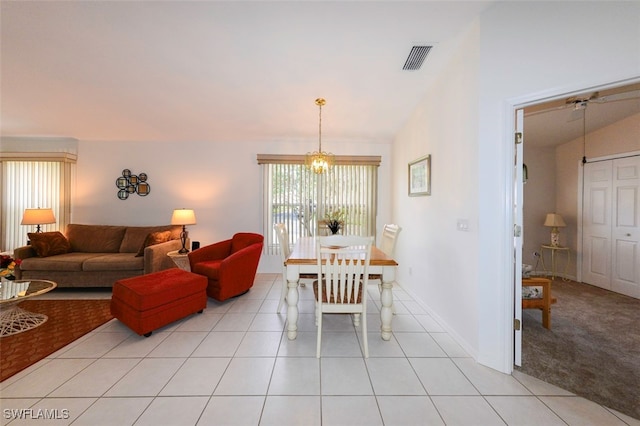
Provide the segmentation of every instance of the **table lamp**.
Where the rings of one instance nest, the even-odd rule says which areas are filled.
[[[37,225],[36,233],[41,233],[41,224],[51,224],[56,222],[53,212],[51,208],[30,208],[25,209],[21,223],[21,225]]]
[[[544,226],[552,228],[551,233],[551,246],[555,247],[559,247],[559,238],[560,232],[558,228],[567,226],[563,219],[559,214],[555,213],[548,213],[544,222]]]
[[[175,209],[173,212],[171,222],[172,225],[182,225],[183,229],[180,235],[182,246],[182,248],[177,252],[184,255],[190,251],[186,248],[187,231],[186,233],[186,225],[192,225],[196,224],[196,219],[195,215],[194,210],[190,209]]]

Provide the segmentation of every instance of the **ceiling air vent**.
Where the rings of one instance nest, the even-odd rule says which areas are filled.
[[[426,57],[432,48],[434,46],[413,46],[405,63],[402,70],[418,70],[422,65]]]

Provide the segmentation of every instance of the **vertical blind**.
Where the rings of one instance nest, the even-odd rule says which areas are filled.
[[[46,232],[64,228],[69,221],[72,162],[62,161],[5,160],[1,161],[1,211],[2,215],[1,234],[1,252],[11,252],[17,247],[25,245],[27,241],[27,233],[35,231],[35,226],[21,224],[23,214],[26,208],[51,208],[57,222],[53,224],[45,224],[41,225],[42,232]]]
[[[337,157],[335,165],[326,173],[318,175],[308,170],[304,165],[304,156],[278,156],[258,155],[258,162],[263,169],[263,232],[265,236],[265,253],[270,254],[278,254],[279,250],[277,237],[273,229],[273,224],[280,223],[286,224],[291,246],[301,237],[318,235],[321,231],[318,223],[324,219],[326,214],[333,212],[341,212],[343,224],[342,233],[353,235],[370,236],[375,235],[377,210],[377,172],[381,157]]]

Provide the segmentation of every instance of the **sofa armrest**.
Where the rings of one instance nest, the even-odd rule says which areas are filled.
[[[37,255],[33,247],[29,245],[20,247],[14,249],[13,257],[16,259],[24,259],[32,257],[36,257]],[[19,266],[16,266],[14,272],[16,279],[22,279],[22,272]]]
[[[180,240],[172,240],[162,243],[153,245],[145,248],[144,253],[144,274],[161,271],[161,270],[173,268],[175,265],[171,259],[167,254],[172,251],[181,249],[182,245]]]
[[[30,245],[26,245],[26,246],[19,247],[14,249],[13,257],[16,259],[25,259],[31,257],[36,257],[37,255],[34,248]]]
[[[223,260],[220,265],[220,281],[232,281],[252,283],[255,277],[262,252],[263,243],[256,243],[242,249],[230,255]]]

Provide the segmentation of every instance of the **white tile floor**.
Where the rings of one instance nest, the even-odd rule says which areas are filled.
[[[251,292],[222,304],[211,300],[203,314],[192,316],[157,331],[150,338],[139,337],[115,319],[31,367],[0,384],[2,415],[0,424],[83,425],[401,425],[640,425],[638,421],[518,372],[507,376],[478,364],[400,287],[393,289],[397,313],[393,320],[393,337],[388,343],[379,339],[379,298],[377,286],[371,286],[368,322],[370,359],[363,359],[358,335],[347,315],[325,316],[322,359],[315,358],[316,338],[312,289],[301,288],[300,317],[298,338],[291,342],[284,333],[285,314],[275,314],[280,292],[280,275],[260,273]]]

